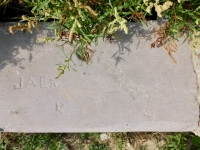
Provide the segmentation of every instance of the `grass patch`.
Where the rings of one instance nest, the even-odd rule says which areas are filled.
[[[20,149],[21,150],[36,150],[38,149],[43,150],[41,149],[50,150],[61,150],[65,148],[65,143],[63,137],[62,139],[62,134],[46,134],[48,133],[42,134],[38,134],[30,133],[32,134],[16,133],[1,133],[0,136],[0,149],[3,150],[11,149],[16,150]]]
[[[29,134],[19,133],[0,133],[0,150],[78,150],[76,149],[85,150],[132,150],[130,149],[139,150],[200,150],[200,138],[191,133],[150,133],[144,132],[138,133],[132,132],[134,133],[77,133],[79,134],[71,133],[54,134],[50,133],[40,134],[33,133]]]

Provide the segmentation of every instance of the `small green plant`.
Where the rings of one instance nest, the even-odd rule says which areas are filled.
[[[79,139],[83,141],[88,140],[99,140],[100,136],[100,133],[79,133],[78,135]]]
[[[93,143],[93,144],[89,146],[89,150],[109,150],[109,149],[108,145],[97,142]]]
[[[121,150],[125,149],[125,144],[127,140],[127,136],[126,133],[113,133],[112,136],[115,141],[115,145],[117,149],[117,150]]]
[[[177,133],[173,135],[167,135],[166,140],[166,145],[164,146],[166,150],[187,150],[186,140],[187,140],[183,133]]]
[[[65,148],[64,141],[61,136],[61,134],[26,134],[20,133],[22,134],[14,133],[0,133],[0,150],[5,150],[9,149],[18,150],[16,149],[25,150],[37,150],[41,149],[50,150],[64,150]]]
[[[0,150],[6,150],[7,148],[8,143],[8,139],[6,138],[0,133]]]
[[[196,136],[192,136],[192,143],[195,148],[195,150],[200,150],[200,137]]]
[[[72,54],[78,55],[80,59],[85,60],[89,59],[90,56],[88,52],[89,47],[92,43],[98,45],[97,39],[102,38],[104,39],[110,36],[115,36],[116,31],[122,30],[128,35],[127,21],[133,21],[144,24],[148,24],[146,22],[153,14],[156,19],[165,19],[167,26],[160,28],[156,34],[156,39],[151,45],[152,48],[156,46],[164,46],[172,60],[176,63],[176,62],[172,55],[172,52],[176,52],[177,48],[174,41],[177,40],[184,35],[186,36],[185,40],[189,39],[191,42],[191,48],[193,51],[199,46],[198,42],[199,40],[200,30],[199,26],[200,20],[199,18],[200,14],[200,0],[126,0],[123,1],[119,0],[111,0],[107,1],[99,0],[24,0],[27,6],[32,8],[33,17],[34,21],[47,21],[49,18],[54,20],[52,24],[47,28],[55,30],[55,37],[50,38],[63,41],[62,49],[65,44],[70,44],[74,48],[70,56],[67,57],[63,64],[58,67],[59,74],[57,78],[64,73],[66,68],[70,69],[70,62],[72,62]],[[21,29],[22,27],[18,25],[13,28],[12,32],[17,29]]]

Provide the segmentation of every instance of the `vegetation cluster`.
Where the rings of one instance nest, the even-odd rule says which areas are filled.
[[[63,134],[57,133],[45,133],[41,134],[37,133],[9,133],[3,132],[5,133],[0,133],[0,150],[44,150],[42,149],[49,150],[129,150],[133,149],[136,150],[167,150],[200,150],[200,137],[196,136],[191,133],[149,133],[145,132],[141,133],[134,133],[136,132],[130,133],[61,133]]]
[[[98,38],[109,39],[115,36],[116,31],[122,30],[128,35],[128,30],[127,23],[130,21],[142,23],[143,25],[147,25],[148,20],[166,19],[165,24],[158,29],[155,29],[154,33],[156,40],[151,44],[151,48],[158,46],[164,46],[172,60],[176,63],[175,59],[173,58],[172,53],[177,51],[177,44],[174,42],[184,35],[186,36],[185,41],[188,40],[190,43],[190,49],[194,52],[197,47],[200,46],[200,30],[199,26],[200,22],[200,0],[122,0],[110,0],[106,1],[102,0],[23,0],[25,1],[19,0],[22,5],[30,10],[32,14],[22,15],[22,22],[26,22],[28,24],[20,24],[13,26],[9,29],[12,34],[16,30],[27,30],[32,33],[31,27],[36,27],[38,30],[38,22],[44,22],[49,20],[53,20],[52,24],[47,28],[55,30],[55,37],[48,37],[38,40],[48,42],[54,40],[58,40],[63,41],[63,44],[70,44],[74,50],[71,55],[67,57],[64,64],[58,67],[59,74],[58,77],[63,74],[66,68],[70,69],[70,64],[73,54],[77,54],[84,61],[88,60],[90,56],[90,51],[89,47],[92,43],[98,45]],[[10,0],[0,0],[0,6],[8,6]]]
[[[39,42],[43,41],[47,43],[53,40],[63,41],[62,49],[66,43],[73,46],[73,51],[64,62],[64,64],[58,67],[59,74],[58,77],[64,73],[66,69],[70,69],[70,63],[72,60],[72,55],[77,54],[81,60],[87,61],[90,56],[90,51],[89,47],[92,43],[98,45],[98,38],[108,39],[110,42],[115,35],[116,31],[122,30],[127,34],[129,33],[127,25],[128,21],[137,22],[147,26],[147,21],[151,20],[164,19],[165,23],[157,29],[154,29],[154,33],[155,41],[149,46],[152,48],[159,46],[163,46],[167,51],[172,60],[176,63],[176,60],[173,58],[172,53],[177,51],[177,47],[176,42],[181,36],[185,35],[185,42],[187,39],[190,43],[190,49],[194,52],[200,45],[200,1],[198,0],[113,0],[33,0],[0,0],[0,19],[9,10],[14,9],[18,11],[17,16],[13,16],[13,13],[9,13],[7,20],[21,19],[20,23],[9,28],[10,33],[14,34],[15,30],[26,30],[31,33],[33,32],[32,28],[39,30],[39,26],[40,22],[52,21],[48,28],[54,30],[55,30],[55,37],[46,37],[43,39],[38,39]],[[108,139],[101,140],[101,133],[58,134],[28,134],[6,133],[0,133],[0,150],[13,149],[47,149],[51,150],[58,149],[83,149],[86,147],[91,150],[124,149],[131,145],[135,148],[141,150],[149,148],[144,142],[145,140],[150,139],[154,141],[157,149],[173,150],[196,150],[200,149],[200,138],[190,133],[168,133],[164,134],[160,133],[106,133]],[[164,144],[160,145],[159,141],[164,141]]]

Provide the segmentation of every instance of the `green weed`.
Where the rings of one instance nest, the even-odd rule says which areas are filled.
[[[119,30],[123,30],[126,34],[128,33],[127,22],[129,21],[133,21],[145,24],[148,18],[153,15],[157,19],[167,19],[165,23],[169,25],[165,28],[160,27],[156,41],[152,43],[151,47],[154,47],[158,45],[164,46],[171,58],[173,59],[171,52],[175,51],[169,47],[175,46],[173,41],[185,34],[187,39],[194,40],[200,35],[200,30],[199,26],[200,22],[199,15],[200,17],[200,0],[194,0],[191,1],[187,0],[127,0],[123,1],[119,0],[110,0],[106,2],[102,0],[65,0],[67,1],[59,0],[25,0],[26,6],[32,8],[33,17],[26,17],[28,18],[28,22],[45,21],[49,19],[54,19],[53,23],[47,28],[55,30],[55,37],[49,37],[52,39],[63,41],[62,48],[66,44],[70,44],[74,49],[70,56],[67,57],[64,63],[58,66],[59,73],[57,78],[64,73],[66,69],[70,70],[70,63],[72,59],[71,55],[76,54],[83,60],[87,60],[90,56],[88,52],[89,47],[92,43],[98,45],[97,39],[101,37],[104,39],[109,36],[113,36]],[[23,25],[13,27],[11,31],[26,28],[31,32],[31,24]],[[191,42],[191,49],[195,49],[197,45],[196,42]],[[22,21],[27,21],[23,19]]]
[[[98,141],[100,138],[100,133],[79,133],[78,136],[81,141],[86,141],[87,140],[94,141]]]
[[[166,137],[166,144],[164,145],[164,149],[169,150],[187,150],[186,140],[187,140],[185,136],[184,137],[184,133],[174,133],[176,134],[168,135]]]
[[[137,150],[147,150],[149,147],[145,141],[149,140],[153,143],[156,139],[155,146],[160,150],[200,150],[200,138],[190,133],[132,133],[106,133],[110,137],[102,142],[99,136],[103,133],[88,133],[68,134],[70,133],[64,134],[53,134],[49,133],[39,134],[30,133],[32,134],[14,133],[0,133],[0,150],[58,150],[74,149],[93,150],[124,150],[128,149],[127,144],[129,142],[131,147]],[[158,145],[159,141],[165,141],[163,145]]]
[[[93,144],[89,146],[89,150],[109,150],[109,149],[108,145],[97,142],[93,143]]]
[[[41,149],[50,150],[64,150],[65,147],[64,142],[61,136],[61,134],[26,134],[8,133],[4,133],[6,134],[1,134],[0,139],[0,150],[14,149],[17,150],[17,149],[24,150],[43,150]]]
[[[80,148],[83,149],[85,148],[83,147],[88,147],[85,149],[92,150],[109,150],[110,148],[108,142],[102,142],[100,138],[100,135],[103,133],[79,133],[78,136],[80,140]]]
[[[200,137],[196,136],[192,136],[192,140],[191,138],[192,141],[193,149],[198,150],[200,150]]]
[[[127,137],[126,133],[114,133],[110,136],[112,136],[115,142],[115,146],[117,149],[118,150],[124,150],[125,148],[126,141],[128,140]]]

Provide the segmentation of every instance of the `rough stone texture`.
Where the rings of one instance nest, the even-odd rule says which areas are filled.
[[[194,69],[197,76],[198,89],[197,96],[197,101],[200,105],[200,87],[199,89],[200,83],[200,48],[196,49],[196,50],[192,58],[194,66]],[[198,123],[198,127],[194,130],[193,131],[196,135],[200,136],[200,120]]]
[[[153,40],[152,29],[158,24],[150,22],[148,27],[143,27],[137,24],[129,24],[129,31],[130,34],[126,35],[121,32],[117,33],[123,40],[117,40],[112,44],[99,40],[99,47],[91,46],[95,52],[91,61],[87,64],[74,56],[73,60],[77,66],[71,65],[76,71],[65,72],[58,80],[54,80],[58,73],[56,64],[63,64],[64,56],[57,42],[46,44],[35,42],[38,37],[43,37],[53,35],[49,31],[41,29],[40,33],[35,33],[32,35],[27,32],[24,34],[18,30],[13,36],[7,32],[7,24],[0,28],[0,42],[0,131],[21,132],[92,132],[147,131],[192,131],[197,128],[199,117],[199,105],[196,100],[197,92],[196,74],[194,73],[190,50],[187,43],[179,43],[179,49],[177,53],[173,55],[178,63],[174,63],[163,48],[150,49],[150,45]],[[71,46],[65,45],[65,51],[69,55],[72,50]]]

